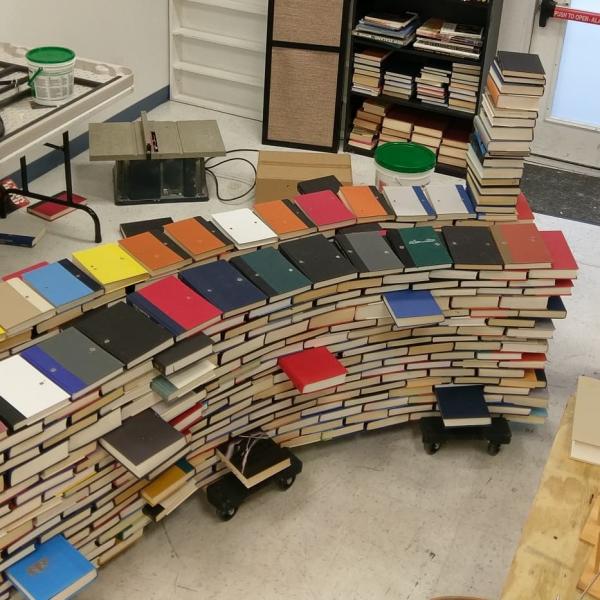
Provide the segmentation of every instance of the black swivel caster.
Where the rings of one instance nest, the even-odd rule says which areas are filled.
[[[218,517],[225,522],[230,520],[237,514],[238,508],[232,505],[228,505],[230,506],[226,506],[218,508],[216,512]]]
[[[277,483],[279,487],[282,491],[286,491],[287,490],[294,484],[296,477],[295,475],[287,475],[289,476],[282,477],[277,480]]]
[[[425,451],[428,455],[433,455],[437,453],[441,447],[441,443],[424,443],[424,447]]]
[[[490,456],[494,456],[498,455],[501,449],[501,445],[496,443],[490,442],[489,441],[487,448],[487,452]]]

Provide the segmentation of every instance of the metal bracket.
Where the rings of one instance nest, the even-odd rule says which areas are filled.
[[[556,6],[557,8],[557,3],[553,0],[541,0],[539,20],[539,27],[546,27],[548,19],[553,17]]]

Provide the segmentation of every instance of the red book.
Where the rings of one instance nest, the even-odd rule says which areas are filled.
[[[9,274],[4,275],[2,278],[3,282],[13,278],[21,278],[24,274],[35,270],[49,264],[47,261],[41,261],[43,262],[36,263],[20,270]]]
[[[517,218],[520,223],[533,223],[535,219],[534,215],[531,209],[527,200],[526,196],[521,192],[518,197],[516,207],[517,214]]]
[[[531,369],[541,369],[545,368],[547,358],[545,354],[541,353],[523,353],[521,359],[508,361],[500,361],[499,366],[502,367]]]
[[[12,204],[12,209],[10,206],[7,212],[12,212],[15,210],[26,207],[31,203],[28,199],[21,195],[16,195],[10,194],[10,200]],[[16,189],[17,187],[16,183],[12,179],[8,178],[3,178],[5,179],[0,179],[0,185],[6,189]]]
[[[347,370],[326,347],[318,347],[304,350],[300,352],[281,357],[277,360],[279,365],[301,393],[307,393],[324,389],[342,384],[345,380]]]
[[[342,201],[335,193],[330,190],[301,195],[294,198],[295,202],[305,214],[317,227],[319,231],[356,224],[356,215],[347,208]]]
[[[547,269],[536,271],[529,276],[533,278],[544,278],[548,277],[558,279],[576,279],[578,272],[578,266],[566,239],[561,231],[542,231],[540,234],[551,256],[551,267]]]
[[[189,429],[203,418],[204,407],[204,403],[198,403],[182,413],[170,421],[169,422],[175,429],[185,434]]]
[[[184,330],[184,334],[179,334],[178,337],[185,337],[218,321],[223,311],[213,305],[186,285],[175,276],[170,276],[149,285],[140,289],[137,293],[166,317]],[[164,321],[162,324],[170,328]],[[163,320],[157,315],[158,321]],[[144,311],[144,307],[140,306]]]
[[[48,202],[42,201],[28,207],[27,210],[29,213],[49,221],[55,220],[75,210],[74,208]],[[86,198],[73,193],[73,202],[76,204],[85,204]],[[53,197],[66,201],[67,199],[67,192],[60,192]]]
[[[503,223],[492,226],[491,231],[503,260],[506,269],[549,269],[552,265],[552,257],[540,232],[534,224],[520,223]]]

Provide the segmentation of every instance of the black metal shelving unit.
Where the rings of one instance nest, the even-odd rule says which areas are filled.
[[[367,156],[373,156],[374,152],[357,148],[348,144],[355,114],[365,100],[377,98],[391,102],[393,105],[410,108],[432,115],[440,115],[453,119],[472,122],[475,115],[446,106],[440,106],[424,103],[415,98],[406,100],[386,95],[372,96],[352,91],[353,56],[357,49],[380,48],[392,50],[393,54],[389,61],[394,65],[408,64],[418,66],[450,66],[453,62],[482,65],[482,74],[479,93],[479,100],[486,84],[487,73],[496,53],[503,0],[489,0],[485,2],[471,0],[352,0],[349,39],[349,70],[345,91],[345,104],[344,151]],[[416,49],[411,45],[404,47],[399,47],[394,44],[353,36],[351,32],[361,18],[370,13],[378,12],[394,14],[403,14],[406,10],[418,13],[422,22],[431,17],[443,18],[448,21],[483,26],[484,35],[480,58],[476,60]],[[463,169],[438,165],[436,172],[461,177],[466,173]]]

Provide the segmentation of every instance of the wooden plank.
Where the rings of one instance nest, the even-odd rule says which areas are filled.
[[[501,600],[572,600],[580,598],[576,586],[592,551],[592,546],[580,541],[579,537],[600,488],[600,467],[572,460],[570,454],[574,405],[574,396],[568,402],[555,439],[535,498],[505,584]],[[584,600],[589,600],[592,596],[586,595]]]

